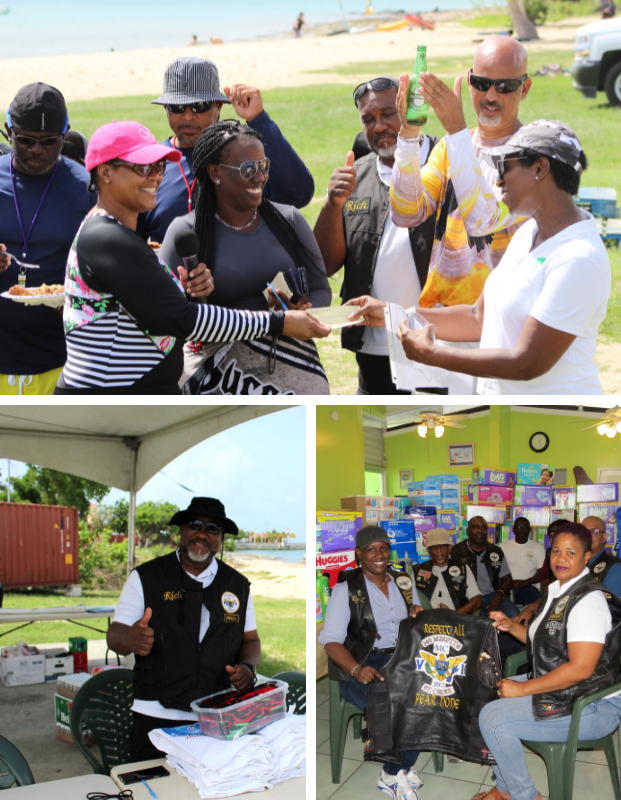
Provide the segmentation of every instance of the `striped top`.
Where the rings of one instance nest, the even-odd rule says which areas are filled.
[[[420,167],[419,156],[420,145],[399,138],[393,169],[390,195],[392,220],[399,227],[416,227],[434,214],[436,221],[436,229],[427,282],[422,291],[419,303],[421,307],[446,306],[476,303],[486,279],[499,263],[507,248],[513,234],[524,220],[512,216],[500,199],[500,190],[494,186],[498,176],[497,170],[488,165],[481,157],[483,151],[506,143],[510,137],[500,138],[483,146],[479,145],[478,130],[465,130],[443,138],[433,150],[424,168]]]
[[[67,360],[59,384],[61,388],[83,390],[143,387],[148,391],[158,386],[176,386],[183,369],[183,341],[223,342],[252,339],[274,332],[271,328],[279,324],[269,314],[226,309],[192,302],[185,297],[181,283],[138,234],[106,214],[96,213],[86,218],[73,241],[67,264],[65,283],[66,297],[63,318],[67,347]]]

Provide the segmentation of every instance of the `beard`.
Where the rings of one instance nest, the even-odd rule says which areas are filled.
[[[217,555],[217,550],[210,549],[201,555],[197,554],[190,550],[189,545],[180,545],[180,551],[191,561],[198,564],[206,563],[207,562]]]
[[[379,156],[381,158],[387,158],[385,159],[393,158],[397,148],[397,143],[394,144],[387,147],[380,148],[372,141],[367,138],[367,142],[372,152]]]
[[[480,109],[477,115],[477,120],[479,124],[489,128],[492,128],[500,126],[503,120],[501,115],[488,116],[484,109]]]

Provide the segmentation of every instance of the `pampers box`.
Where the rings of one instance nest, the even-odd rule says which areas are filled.
[[[578,503],[618,502],[618,483],[608,483],[605,484],[577,485],[577,497]]]
[[[416,555],[417,550],[416,545],[416,533],[414,521],[408,520],[391,521],[383,519],[380,523],[381,527],[385,529],[390,540],[392,550],[395,550],[399,559],[404,559],[406,551],[413,560],[417,561]]]
[[[516,482],[516,472],[504,470],[476,467],[472,471],[472,485],[502,486],[514,486]]]
[[[436,475],[427,476],[427,480],[430,481],[439,483],[439,487],[441,491],[450,490],[458,490],[459,486],[459,479],[457,475],[449,474],[442,474]]]
[[[513,504],[514,496],[514,491],[513,487],[490,486],[484,485],[477,485],[472,488],[473,503],[476,505],[504,505],[509,506]]]
[[[553,484],[553,478],[555,466],[547,464],[534,464],[518,463],[517,480],[517,484],[532,485],[549,485]],[[550,475],[544,475],[546,470]]]
[[[553,502],[553,486],[549,486],[543,485],[539,486],[525,485],[517,485],[515,488],[515,505],[526,506],[552,506]]]
[[[513,521],[520,517],[524,517],[530,522],[531,526],[548,526],[550,523],[550,507],[534,506],[514,506],[513,511]]]

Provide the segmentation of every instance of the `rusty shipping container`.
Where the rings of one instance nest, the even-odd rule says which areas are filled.
[[[0,502],[0,581],[4,589],[69,585],[79,583],[78,534],[78,512],[77,508],[33,504]]]

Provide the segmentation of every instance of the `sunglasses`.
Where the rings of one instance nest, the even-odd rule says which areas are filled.
[[[141,177],[149,177],[154,170],[158,176],[163,176],[165,171],[167,162],[165,158],[152,164],[135,164],[120,160],[109,162],[114,166],[120,166],[132,169],[135,173]]]
[[[263,175],[267,176],[269,171],[270,163],[270,159],[267,157],[256,161],[245,161],[238,167],[220,163],[217,165],[219,166],[239,171],[240,174],[243,179],[248,180],[254,177],[259,169],[260,169]]]
[[[387,90],[393,87],[399,90],[399,84],[395,80],[388,78],[377,78],[361,84],[354,89],[353,96],[354,102],[357,108],[360,99],[368,90],[379,91]]]
[[[470,85],[478,91],[485,92],[489,91],[490,87],[493,85],[495,89],[499,94],[512,93],[516,91],[528,78],[527,74],[518,79],[501,79],[495,80],[473,74],[472,69],[470,69],[469,74]]]
[[[212,535],[219,535],[223,533],[222,527],[215,523],[210,522],[206,522],[197,519],[186,522],[185,525],[195,532],[203,531],[207,534]]]
[[[64,138],[62,134],[49,136],[38,138],[33,137],[23,134],[12,133],[12,137],[16,142],[29,148],[36,144],[40,144],[44,147],[51,147],[58,144],[58,142]]]
[[[524,160],[527,158],[524,156],[514,156],[516,157],[501,156],[496,162],[496,167],[498,171],[499,178],[503,179],[506,173],[506,163],[508,162]]]
[[[189,104],[166,104],[166,108],[168,112],[179,115],[184,113],[188,106],[193,113],[200,114],[208,111],[212,108],[213,102],[200,101]]]

